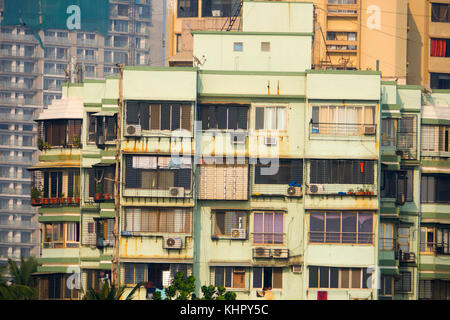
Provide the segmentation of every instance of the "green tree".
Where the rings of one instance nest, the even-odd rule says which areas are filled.
[[[216,287],[213,285],[209,285],[211,286],[202,286],[201,291],[202,289],[203,296],[202,300],[236,300],[236,293],[234,292],[229,291],[227,292],[225,287],[222,286]]]
[[[25,260],[22,256],[19,266],[9,258],[8,263],[8,270],[11,277],[12,277],[11,284],[7,284],[2,278],[0,281],[0,300],[30,300],[38,298],[38,291],[35,287],[33,281],[32,274],[36,272],[38,263],[34,257],[31,257]]]
[[[125,290],[125,286],[120,286],[116,288],[114,285],[110,286],[109,282],[105,281],[101,286],[100,290],[96,290],[92,288],[87,291],[84,295],[83,300],[120,300]],[[146,285],[143,283],[138,283],[127,296],[125,300],[132,300],[136,292],[140,287]]]

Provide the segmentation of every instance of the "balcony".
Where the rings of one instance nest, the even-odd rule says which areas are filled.
[[[257,247],[252,249],[252,257],[255,258],[276,259],[288,259],[289,257],[289,249],[283,248],[273,248],[261,247]]]
[[[65,242],[65,243],[61,241],[62,242],[43,242],[42,246],[44,250],[45,249],[66,248],[78,248],[80,247],[80,243],[78,242]]]
[[[79,61],[92,62],[96,62],[97,60],[98,59],[94,56],[77,56],[77,58]]]
[[[29,190],[22,189],[4,188],[0,190],[0,195],[9,195],[14,196],[12,195],[21,196],[29,196]]]
[[[2,41],[9,41],[17,43],[18,41],[23,42],[30,42],[37,43],[37,40],[35,36],[33,35],[18,34],[6,33],[1,33],[1,37]]]
[[[421,243],[420,248],[420,252],[421,254],[426,253],[438,255],[450,255],[450,243],[438,242],[424,242],[426,243]]]
[[[11,229],[15,228],[22,229],[36,229],[40,227],[39,224],[31,222],[32,221],[11,221],[7,220],[9,221],[1,221],[0,224],[0,228],[4,228]]]
[[[2,156],[4,157],[0,157],[0,162],[3,164],[10,164],[27,165],[31,165],[38,160],[30,158],[15,157],[7,156]]]
[[[416,262],[416,256],[414,252],[404,252],[401,250],[400,249],[398,255],[399,259],[399,262],[402,264],[415,264]]]
[[[78,197],[50,197],[52,198],[45,197],[41,197],[43,198],[37,197],[39,198],[32,198],[32,206],[52,207],[71,206],[79,206],[80,202],[80,198]]]
[[[34,119],[34,115],[25,115],[9,114],[5,114],[3,115],[2,116],[2,121],[5,120],[9,120],[26,121],[31,121]],[[22,101],[24,100],[19,100]]]
[[[33,74],[37,75],[40,74],[39,70],[37,67],[31,68],[26,68],[23,66],[10,66],[8,67],[4,66],[0,68],[0,72],[3,73],[11,73],[16,74],[16,73],[20,74],[24,73],[29,74]]]
[[[70,43],[70,40],[67,36],[66,38],[62,37],[47,37],[46,35],[45,40],[45,42],[48,43],[62,44],[66,45]]]
[[[36,99],[13,99],[8,98],[4,99],[1,99],[0,104],[0,105],[11,106],[21,106],[28,105],[35,106],[40,105],[40,102]],[[22,119],[18,119],[16,120],[20,120]],[[14,120],[16,119],[11,119]]]
[[[77,44],[81,46],[88,46],[97,47],[98,45],[98,41],[94,39],[77,39]]]
[[[359,244],[370,245],[374,243],[374,239],[375,235],[374,233],[358,232],[332,232],[314,231],[310,231],[309,234],[309,242],[313,244]]]
[[[10,90],[29,91],[39,91],[39,88],[37,88],[32,85],[31,85],[24,83],[19,83],[9,82],[3,81],[5,82],[0,82],[0,90]]]
[[[44,69],[44,73],[50,75],[56,75],[65,76],[65,71],[62,69],[51,69],[47,68],[49,69]]]
[[[14,50],[4,49],[0,49],[0,57],[16,57],[28,59],[38,59],[40,58],[40,54],[37,52],[25,52]]]
[[[48,54],[45,54],[44,57],[44,59],[49,60],[58,60],[67,61],[69,58],[69,56],[67,55]]]
[[[376,125],[372,124],[360,124],[338,123],[310,123],[310,135],[324,135],[337,136],[335,135],[344,136],[366,136],[376,138]]]

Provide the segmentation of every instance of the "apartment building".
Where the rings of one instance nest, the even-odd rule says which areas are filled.
[[[122,80],[117,77],[64,84],[63,99],[49,107],[37,120],[42,129],[45,148],[38,164],[31,168],[45,193],[39,201],[40,222],[44,224],[43,245],[38,274],[41,298],[75,299],[80,297],[73,285],[78,271],[83,289],[98,288],[102,281],[111,276],[113,249],[115,154],[120,151],[120,200],[119,283],[126,286],[126,295],[137,283],[146,282],[159,289],[166,288],[177,271],[196,276],[197,295],[201,285],[223,286],[237,293],[237,299],[341,299],[449,299],[448,228],[448,130],[450,94],[445,91],[426,93],[420,87],[382,80],[381,72],[366,70],[311,70],[314,23],[312,3],[248,2],[243,3],[242,32],[193,31],[193,55],[204,58],[193,67],[124,67]],[[116,149],[117,103],[120,95],[123,100],[120,149]],[[67,132],[67,142],[52,142],[54,130]],[[136,299],[147,299],[147,288],[140,288]],[[279,20],[269,19],[275,11]]]
[[[66,29],[49,29],[37,32],[42,40],[42,48],[32,30],[18,26],[1,26],[0,31],[0,104],[1,148],[0,165],[1,169],[0,182],[0,211],[0,264],[5,264],[8,258],[16,259],[30,255],[39,256],[39,243],[40,233],[35,208],[31,207],[30,193],[31,177],[26,168],[38,162],[38,148],[42,148],[41,140],[38,136],[38,127],[32,119],[37,117],[42,109],[46,109],[54,99],[62,99],[62,83],[68,81],[69,64],[72,62],[81,64],[82,79],[97,79],[117,73],[116,63],[131,65],[164,65],[163,40],[165,11],[164,2],[147,0],[131,1],[118,1],[110,0],[109,5],[109,29],[106,37],[97,32],[73,31]],[[3,17],[4,1],[0,0],[0,17]]]

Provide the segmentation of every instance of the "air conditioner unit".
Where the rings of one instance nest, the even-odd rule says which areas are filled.
[[[221,17],[222,15],[222,11],[220,10],[212,10],[212,16],[215,17]]]
[[[124,136],[140,136],[142,135],[141,131],[141,127],[140,125],[136,125],[132,124],[134,125],[127,125],[125,129]]]
[[[231,234],[233,238],[238,239],[246,239],[246,230],[244,229],[231,229]]]
[[[272,249],[272,257],[277,259],[280,258],[288,258],[288,250],[286,249]]]
[[[415,260],[415,254],[412,252],[404,252],[403,255],[403,261],[408,262],[414,262]]]
[[[264,137],[264,144],[267,145],[277,145],[277,138],[275,137]]]
[[[270,257],[270,249],[261,247],[256,247],[258,248],[254,248],[254,257]]]
[[[324,189],[322,185],[312,184],[314,185],[309,185],[308,188],[309,194],[315,194],[323,192]]]
[[[175,238],[167,237],[169,238],[164,238],[163,244],[163,248],[168,249],[181,249],[182,247],[182,239],[180,238]]]
[[[100,145],[104,145],[105,142],[104,137],[103,135],[99,135],[97,140],[97,144]]]
[[[294,273],[302,273],[302,265],[292,265],[291,268],[291,272]]]
[[[373,125],[366,125],[368,126],[364,126],[364,135],[375,135],[376,131],[376,127]]]
[[[169,196],[172,197],[184,197],[184,187],[171,187],[173,188],[169,188]]]
[[[232,137],[231,142],[233,144],[245,144],[246,140],[246,135],[242,134],[237,134],[230,136]]]
[[[396,204],[399,205],[404,205],[405,203],[405,194],[403,193],[401,193],[397,195]]]
[[[302,188],[300,187],[289,186],[287,189],[286,194],[287,192],[287,196],[301,196],[302,194]]]

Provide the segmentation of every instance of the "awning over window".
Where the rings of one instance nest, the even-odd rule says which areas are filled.
[[[51,105],[40,114],[36,121],[48,120],[59,119],[83,119],[83,98],[65,98],[63,99],[53,99]]]
[[[80,162],[41,162],[33,166],[26,169],[30,171],[36,170],[49,169],[68,168],[80,168]]]

